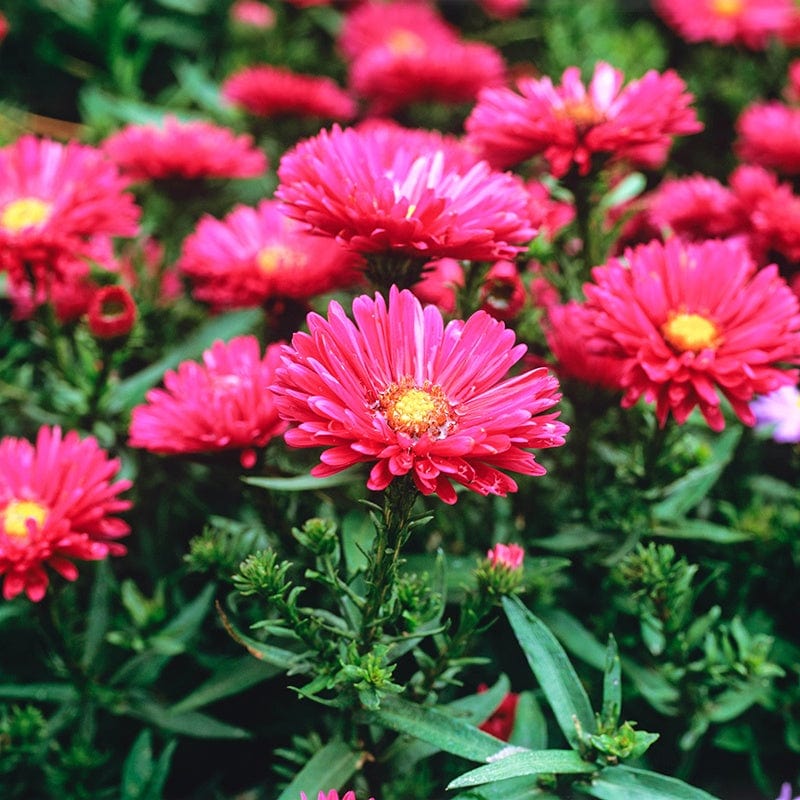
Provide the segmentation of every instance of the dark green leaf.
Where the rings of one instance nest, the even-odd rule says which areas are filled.
[[[63,683],[30,683],[21,685],[11,684],[0,685],[0,698],[9,699],[22,699],[37,702],[47,702],[64,703],[77,700],[78,694],[72,685]]]
[[[249,738],[250,734],[244,729],[227,724],[207,715],[197,712],[174,713],[168,708],[147,695],[130,695],[128,704],[117,709],[120,713],[142,720],[163,730],[196,738],[242,739]]]
[[[341,740],[332,740],[312,757],[279,796],[277,800],[298,800],[302,791],[310,798],[316,798],[319,792],[327,792],[332,789],[340,790],[355,772],[362,757],[361,753],[353,750]]]
[[[540,706],[532,692],[524,691],[519,694],[514,716],[514,726],[508,743],[519,746],[532,750],[543,750],[547,748],[547,723]]]
[[[621,680],[621,663],[615,638],[610,633],[608,640],[605,663],[603,690],[603,699],[601,715],[604,725],[615,728],[618,724],[622,701]]]
[[[620,765],[606,768],[586,786],[575,787],[601,800],[719,800],[704,791],[691,786],[677,779],[652,772]]]
[[[652,531],[652,535],[668,538],[706,541],[721,544],[725,544],[752,540],[752,534],[712,523],[697,519],[684,519],[673,521],[668,525],[656,525]]]
[[[95,577],[87,619],[86,632],[81,663],[84,669],[88,669],[96,658],[108,630],[110,618],[110,604],[111,591],[114,581],[110,566],[106,559],[97,563]]]

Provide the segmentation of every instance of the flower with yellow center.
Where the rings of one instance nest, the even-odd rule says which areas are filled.
[[[0,513],[0,523],[2,523],[2,529],[7,536],[24,537],[29,533],[28,521],[33,520],[37,529],[41,529],[47,517],[48,511],[44,506],[34,501],[26,500],[12,500]]]
[[[683,312],[671,314],[667,322],[663,324],[661,330],[667,341],[676,349],[681,352],[691,351],[696,352],[710,348],[715,348],[720,342],[718,327],[711,320],[699,314]]]
[[[743,0],[712,0],[711,6],[714,13],[719,16],[728,18],[738,16],[743,10],[744,5]]]
[[[590,99],[587,97],[580,100],[566,100],[561,108],[554,109],[556,116],[561,118],[570,120],[580,129],[587,129],[604,121],[604,115],[594,105]]]
[[[27,197],[15,200],[5,206],[0,214],[0,227],[15,233],[23,229],[39,225],[47,219],[50,213],[51,204],[35,197]]]
[[[412,31],[405,29],[396,29],[387,37],[387,45],[392,53],[399,56],[403,55],[422,56],[428,51],[424,39]]]
[[[303,254],[279,244],[265,246],[258,254],[256,259],[259,267],[265,273],[270,274],[279,270],[283,265],[302,266],[306,263],[306,258]]]
[[[455,415],[441,387],[426,380],[420,388],[409,375],[396,383],[392,383],[388,388],[379,394],[377,406],[392,429],[417,439],[426,434],[435,439],[444,437],[455,423]]]

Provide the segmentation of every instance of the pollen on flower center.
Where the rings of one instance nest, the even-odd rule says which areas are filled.
[[[661,329],[668,342],[680,351],[692,351],[697,352],[704,349],[716,347],[719,342],[719,332],[716,325],[709,319],[701,315],[693,313],[679,313],[671,316]]]
[[[16,200],[5,206],[0,214],[0,227],[13,232],[37,225],[46,220],[50,212],[51,204],[37,198],[29,197]]]
[[[732,17],[740,14],[743,9],[743,0],[712,0],[712,7],[715,14],[724,17]]]
[[[27,521],[32,519],[38,528],[42,527],[47,517],[48,511],[44,506],[36,502],[27,500],[12,500],[0,513],[0,522],[6,535],[20,537],[28,536],[28,528]]]
[[[266,273],[272,273],[276,271],[284,264],[290,264],[298,266],[302,266],[305,262],[305,256],[282,245],[269,245],[261,250],[257,256],[257,262],[260,269]]]
[[[392,53],[396,55],[424,55],[427,49],[424,41],[420,36],[413,32],[405,29],[397,29],[391,33],[387,39],[388,46]]]
[[[563,118],[571,120],[578,128],[587,128],[602,122],[604,118],[603,114],[593,105],[590,99],[585,98],[581,100],[566,100],[561,108],[556,113]]]
[[[455,414],[441,387],[426,380],[421,387],[416,385],[411,377],[405,376],[400,382],[391,384],[387,389],[379,394],[377,407],[383,414],[390,427],[394,430],[415,438],[428,434],[432,438],[443,438],[455,424]]]

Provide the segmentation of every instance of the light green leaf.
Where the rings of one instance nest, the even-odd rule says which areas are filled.
[[[316,798],[320,791],[327,792],[332,789],[340,790],[355,772],[362,757],[361,753],[353,750],[345,743],[337,739],[328,743],[312,757],[279,796],[277,800],[298,800],[302,791],[310,798]]]
[[[384,696],[379,709],[363,714],[368,721],[414,737],[434,745],[439,749],[473,761],[486,761],[508,745],[484,732],[469,723],[453,717],[441,710],[422,706],[395,696]]]
[[[217,340],[227,341],[236,336],[245,334],[252,330],[262,316],[261,309],[247,309],[227,313],[211,318],[181,343],[170,349],[163,357],[139,372],[126,379],[112,389],[109,396],[107,407],[112,414],[127,411],[143,401],[146,391],[161,381],[165,372],[174,368],[183,361],[197,358]]]
[[[487,765],[476,768],[451,781],[447,788],[463,788],[512,778],[546,773],[561,774],[581,774],[594,772],[598,769],[597,765],[585,762],[575,750],[544,750],[532,751],[512,752]]]
[[[575,787],[601,800],[719,800],[704,791],[691,786],[677,779],[648,771],[620,765],[606,768],[586,786],[580,785]]]
[[[614,208],[627,202],[638,196],[646,187],[646,178],[642,173],[634,172],[629,174],[618,183],[608,192],[601,198],[598,204],[598,210],[605,211]]]
[[[510,623],[535,676],[553,711],[557,721],[568,742],[577,749],[582,743],[582,735],[596,732],[595,716],[587,695],[566,653],[550,630],[522,604],[518,598],[503,597],[502,603]]]
[[[319,478],[309,474],[291,477],[242,477],[243,482],[261,488],[280,491],[313,491],[363,481],[363,477],[357,469],[352,469],[327,477]]]
[[[722,544],[726,544],[752,540],[752,535],[748,533],[698,519],[682,519],[673,521],[668,525],[656,525],[652,531],[653,536],[676,539],[698,540]]]
[[[543,750],[547,748],[547,723],[540,706],[532,692],[524,691],[519,694],[514,717],[514,725],[508,743],[532,750]]]
[[[603,692],[603,700],[601,717],[605,725],[616,728],[618,723],[621,710],[622,699],[621,682],[621,664],[617,645],[614,636],[609,634],[605,662]]]

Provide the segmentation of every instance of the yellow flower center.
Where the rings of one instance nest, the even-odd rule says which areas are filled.
[[[712,0],[712,9],[715,14],[722,17],[733,17],[738,15],[742,12],[744,3],[743,0]]]
[[[391,384],[387,389],[379,394],[377,407],[383,414],[390,427],[395,431],[404,433],[415,439],[427,434],[432,438],[444,438],[455,424],[455,414],[441,387],[426,380],[418,387],[410,376],[405,376],[400,382]]]
[[[587,128],[597,124],[603,121],[604,117],[602,113],[596,109],[589,98],[585,98],[581,100],[566,100],[561,108],[556,113],[563,118],[571,120],[579,128]]]
[[[0,213],[0,227],[13,232],[37,225],[46,220],[50,212],[51,204],[37,198],[29,197],[20,199],[10,202]]]
[[[47,516],[48,512],[46,508],[37,502],[26,500],[12,500],[0,513],[0,521],[6,534],[10,536],[23,537],[28,535],[28,528],[27,521],[32,519],[35,523],[37,528],[41,528]]]
[[[719,342],[719,332],[717,326],[709,319],[701,315],[693,313],[678,313],[672,315],[662,327],[662,333],[670,344],[681,352],[690,351],[697,352],[704,349],[716,347]]]
[[[419,56],[425,54],[427,49],[424,39],[412,31],[404,29],[395,29],[387,38],[387,44],[392,53],[396,55],[412,55]]]
[[[269,245],[261,250],[258,254],[257,261],[259,268],[266,273],[269,274],[276,272],[283,266],[301,266],[306,262],[306,257],[302,254],[288,248],[282,245]]]

